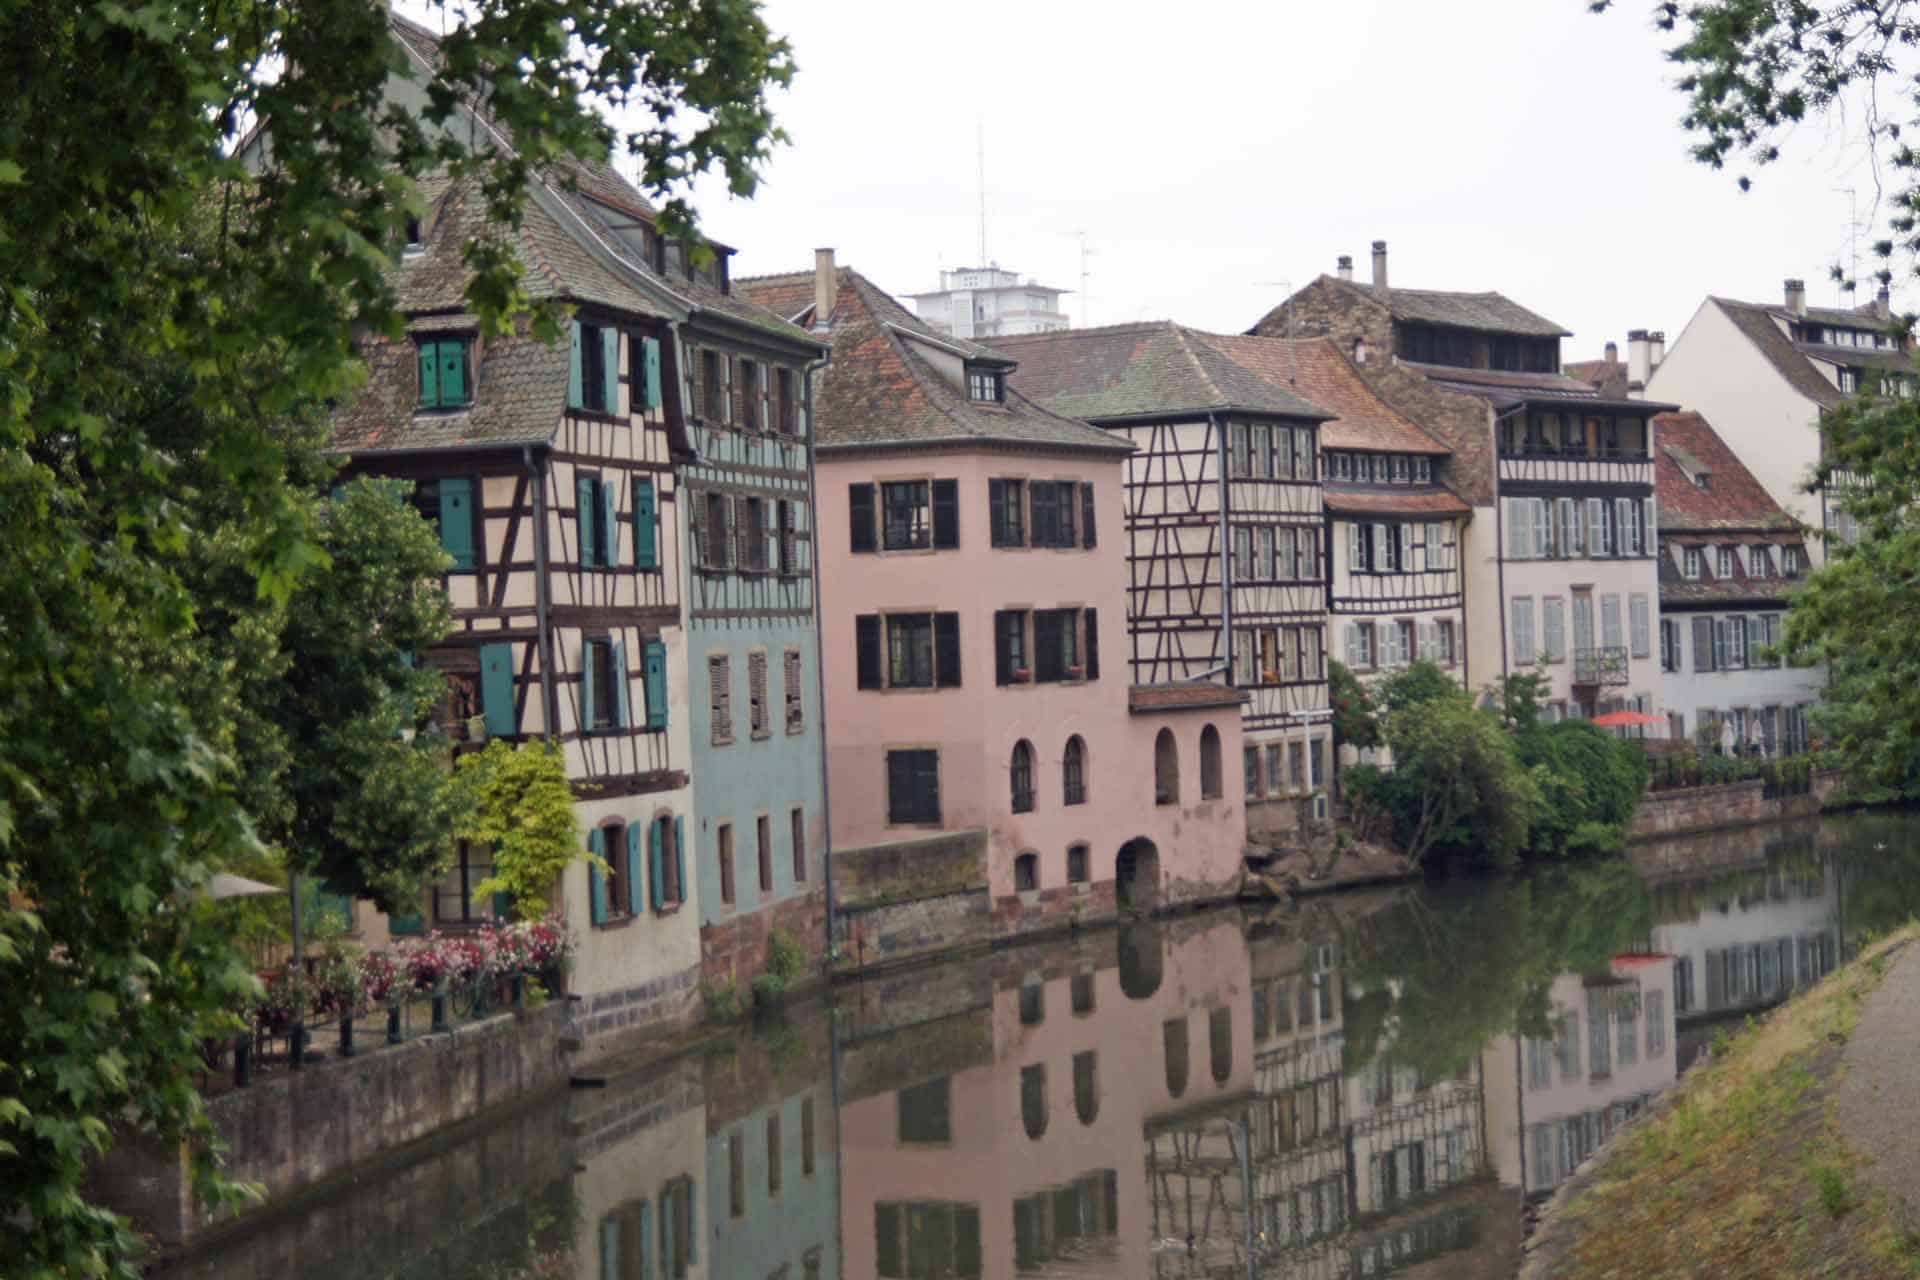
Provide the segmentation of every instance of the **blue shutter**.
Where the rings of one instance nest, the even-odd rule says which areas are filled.
[[[687,898],[687,884],[685,865],[685,855],[686,841],[684,831],[684,818],[676,816],[674,820],[674,856],[676,867],[676,880],[679,895],[676,902],[685,902]]]
[[[604,539],[604,555],[597,560],[602,568],[612,568],[619,564],[618,542],[620,523],[617,518],[617,483],[603,483],[600,488],[603,510],[603,520],[598,531]]]
[[[452,559],[456,570],[472,570],[475,566],[475,524],[473,508],[473,481],[466,477],[442,478],[438,483],[440,536],[443,549]]]
[[[653,1264],[651,1230],[651,1205],[643,1201],[638,1207],[638,1249],[640,1257],[639,1280],[653,1280],[654,1273]]]
[[[582,693],[579,730],[583,733],[591,731],[596,722],[596,693],[591,641],[585,641],[582,647]]]
[[[480,651],[482,705],[488,735],[503,737],[514,736],[518,730],[514,692],[513,645],[508,642],[482,645]]]
[[[576,479],[576,515],[578,546],[578,562],[583,567],[599,567],[597,552],[598,541],[595,527],[599,514],[598,480],[595,476],[579,475]]]
[[[432,342],[421,342],[418,347],[419,381],[419,404],[426,407],[434,407],[439,405],[437,344]]]
[[[388,926],[391,935],[417,935],[425,932],[423,913],[417,911],[409,914],[389,916]]]
[[[620,362],[619,358],[620,332],[616,327],[608,326],[600,330],[603,354],[602,367],[604,394],[604,411],[610,415],[617,415],[619,411]]]
[[[675,1218],[672,1208],[672,1189],[668,1188],[661,1193],[659,1202],[660,1242],[660,1253],[663,1263],[663,1271],[670,1271],[674,1254],[674,1244]]]
[[[629,910],[633,916],[638,917],[643,913],[645,899],[642,887],[640,846],[642,838],[642,827],[638,824],[630,824],[627,829],[627,848],[625,852],[627,863]]]
[[[647,337],[643,341],[644,358],[645,396],[644,407],[651,410],[660,408],[662,404],[661,373],[661,344],[657,338]]]
[[[664,891],[662,825],[657,821],[648,823],[649,855],[649,868],[651,876],[651,901],[654,911],[659,912],[665,906]],[[636,913],[640,910],[636,904]]]
[[[599,1235],[600,1275],[603,1280],[621,1280],[619,1249],[619,1222],[610,1217],[601,1222]]]
[[[667,690],[665,676],[666,649],[662,641],[657,638],[644,642],[644,668],[647,728],[664,728],[667,724]]]
[[[612,647],[615,684],[613,700],[614,722],[617,727],[626,728],[631,726],[628,698],[629,681],[624,642],[616,642]]]
[[[649,477],[636,477],[633,483],[634,564],[637,569],[658,569],[658,554],[654,481]]]
[[[600,861],[591,861],[589,865],[590,895],[590,921],[595,926],[606,923],[608,911],[606,878]],[[589,840],[590,850],[603,862],[607,854],[605,831],[601,827],[591,830]]]
[[[572,408],[583,408],[582,326],[580,320],[574,319],[571,325],[571,349],[567,405]]]

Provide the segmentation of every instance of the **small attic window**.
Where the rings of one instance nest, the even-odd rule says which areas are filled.
[[[1691,478],[1694,485],[1699,489],[1706,490],[1711,489],[1711,473],[1704,470],[1693,471]]]
[[[1004,401],[1004,377],[1002,373],[969,364],[967,371],[969,399],[976,402],[998,404]]]
[[[423,250],[423,231],[421,221],[417,216],[409,215],[405,222],[405,251],[418,253]]]

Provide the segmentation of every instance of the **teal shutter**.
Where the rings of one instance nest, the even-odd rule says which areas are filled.
[[[503,891],[492,894],[492,912],[495,920],[508,920],[512,915],[512,894]]]
[[[664,894],[663,831],[660,821],[648,822],[649,866],[651,878],[651,903],[655,912],[661,911],[665,904]],[[636,904],[636,913],[640,910]]]
[[[571,325],[571,348],[567,406],[573,408],[583,408],[583,388],[582,329],[580,320],[574,319]]]
[[[473,481],[466,477],[452,477],[439,480],[439,522],[442,547],[452,559],[456,570],[472,570],[475,566],[475,524],[473,508]]]
[[[697,1224],[697,1183],[689,1177],[683,1184],[683,1193],[687,1202],[688,1237],[687,1246],[687,1260],[690,1265],[698,1263],[698,1250],[697,1246],[700,1234]]]
[[[597,926],[606,923],[608,910],[606,877],[600,861],[589,862],[590,898],[590,919],[592,924]],[[591,851],[603,862],[607,855],[605,829],[596,827],[590,834],[589,843]]]
[[[581,475],[576,477],[576,515],[579,564],[583,567],[599,567],[597,552],[598,541],[595,527],[599,514],[598,480],[595,476]]]
[[[655,494],[654,483],[651,477],[636,477],[633,483],[634,563],[636,568],[645,570],[659,568],[658,557]]]
[[[388,926],[390,935],[418,935],[424,933],[424,915],[417,911],[409,914],[389,916]]]
[[[419,377],[419,404],[426,407],[436,407],[440,402],[438,388],[438,344],[433,342],[421,342],[418,347]]]
[[[600,487],[603,520],[599,528],[605,542],[605,554],[599,560],[600,567],[609,568],[617,566],[619,562],[618,539],[620,524],[617,518],[617,483],[602,483]]]
[[[619,1249],[620,1223],[615,1219],[610,1217],[601,1221],[599,1234],[600,1274],[603,1280],[617,1280],[621,1277]]]
[[[678,888],[678,896],[675,902],[685,902],[687,898],[687,883],[685,865],[685,853],[686,843],[684,831],[684,817],[676,816],[674,820],[674,848],[673,852],[676,866],[676,881]]]
[[[661,344],[657,338],[648,337],[643,340],[645,391],[644,407],[649,410],[658,409],[662,406],[661,372]]]
[[[674,1254],[674,1243],[675,1219],[672,1202],[672,1189],[662,1190],[659,1200],[660,1246],[660,1255],[663,1261],[663,1271],[670,1271]]]
[[[632,824],[627,827],[627,848],[624,852],[627,862],[629,912],[636,918],[643,913],[645,900],[641,874],[641,844],[643,833],[640,824]]]
[[[509,643],[484,644],[480,650],[482,704],[487,732],[490,736],[507,737],[516,735],[518,730],[514,692],[513,645]]]
[[[613,702],[615,726],[621,728],[631,727],[628,699],[629,678],[627,669],[624,642],[618,642],[613,645],[613,664],[615,683]]]
[[[648,728],[665,728],[667,723],[667,692],[664,667],[666,658],[665,644],[656,637],[645,642],[643,653],[647,723]]]
[[[582,693],[579,730],[583,733],[591,731],[596,724],[596,694],[594,668],[592,657],[592,642],[583,643],[582,654]]]
[[[603,355],[602,365],[604,396],[604,411],[610,415],[618,415],[619,409],[620,362],[619,358],[620,332],[616,327],[608,326],[600,330]]]
[[[440,372],[439,401],[442,406],[455,406],[467,403],[466,378],[467,343],[459,340],[446,340],[438,343]]]
[[[638,1248],[640,1256],[639,1280],[653,1280],[654,1275],[651,1232],[651,1206],[643,1201],[638,1207]]]

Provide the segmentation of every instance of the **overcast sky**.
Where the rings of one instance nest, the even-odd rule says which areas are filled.
[[[1380,0],[1068,4],[1053,0],[937,5],[853,0],[769,0],[766,16],[793,43],[800,72],[775,106],[790,136],[752,201],[731,200],[717,182],[699,189],[709,233],[737,247],[736,275],[802,269],[822,245],[896,294],[936,287],[938,268],[972,265],[979,256],[976,133],[985,132],[987,253],[1000,264],[1075,292],[1063,301],[1080,324],[1080,231],[1092,252],[1085,313],[1092,324],[1161,317],[1219,331],[1241,331],[1283,296],[1351,253],[1364,280],[1372,239],[1389,241],[1391,282],[1410,287],[1500,291],[1571,329],[1566,358],[1586,358],[1630,328],[1664,328],[1672,341],[1706,293],[1774,300],[1786,275],[1806,277],[1816,304],[1839,301],[1826,269],[1848,253],[1851,185],[1863,219],[1873,195],[1864,155],[1835,129],[1808,125],[1750,193],[1687,158],[1678,93],[1644,0],[1595,17],[1581,0]]]

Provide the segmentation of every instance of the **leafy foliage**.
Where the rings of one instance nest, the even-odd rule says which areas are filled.
[[[1649,780],[1648,763],[1638,744],[1615,737],[1585,721],[1569,721],[1538,727],[1518,737],[1520,759],[1538,781],[1544,801],[1530,837],[1530,851],[1538,857],[1581,852],[1617,851]]]
[[[1380,738],[1372,699],[1367,689],[1344,663],[1330,659],[1327,664],[1333,731],[1336,743],[1363,750],[1379,746]]]
[[[250,669],[302,579],[328,562],[303,460],[328,403],[353,394],[358,336],[400,330],[388,273],[424,173],[476,178],[498,221],[513,222],[532,173],[570,155],[603,161],[616,134],[584,107],[619,106],[637,123],[618,137],[671,224],[686,224],[685,179],[715,169],[742,195],[774,142],[766,87],[789,80],[793,61],[750,0],[495,0],[445,42],[415,118],[385,98],[390,73],[404,65],[383,6],[362,0],[247,0],[215,6],[190,0],[1,2],[0,233],[0,990],[0,1184],[9,1191],[0,1244],[10,1275],[130,1274],[131,1234],[82,1194],[83,1174],[122,1117],[170,1140],[207,1134],[190,1069],[253,985],[212,908],[192,896],[211,871],[264,856],[253,826],[295,820],[271,804],[286,762],[245,683],[270,671]],[[414,866],[433,861],[413,826],[386,827],[379,810],[427,790],[422,763],[358,735],[333,745],[392,765],[397,792],[371,794],[338,838],[359,850],[397,835]],[[471,306],[493,332],[527,308],[504,237],[468,245]],[[452,127],[457,102],[483,99],[513,151]],[[271,163],[248,174],[235,146],[249,124],[272,123]],[[195,1144],[202,1193],[220,1197],[211,1148]],[[556,316],[540,312],[534,331],[554,334]]]
[[[493,874],[474,888],[477,895],[507,893],[522,920],[539,920],[548,913],[549,900],[562,872],[573,860],[592,856],[584,850],[564,759],[558,748],[545,743],[527,743],[517,749],[496,739],[479,752],[460,758],[456,779],[466,804],[457,829],[458,838],[492,847]]]

